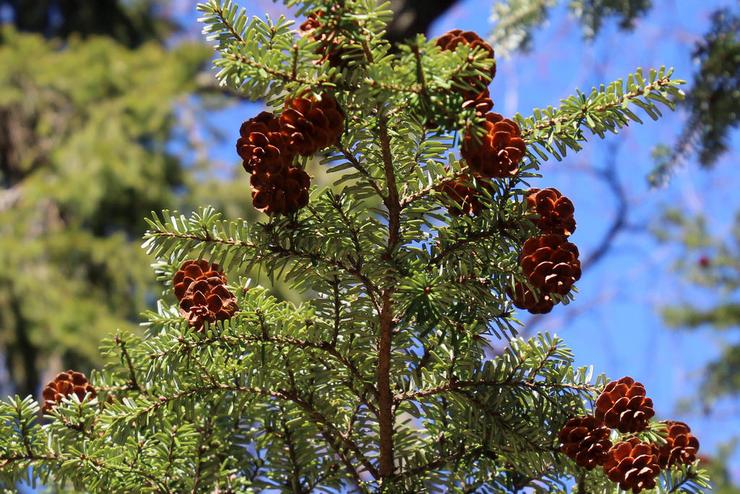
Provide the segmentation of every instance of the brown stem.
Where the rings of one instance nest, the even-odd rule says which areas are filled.
[[[393,444],[393,396],[390,385],[390,377],[393,323],[393,317],[390,293],[384,293],[383,298],[380,322],[379,354],[377,370],[379,417],[380,447],[380,472],[381,478],[389,477],[394,473]]]
[[[395,288],[393,282],[391,285],[384,288],[381,295],[380,330],[378,349],[377,382],[379,417],[380,449],[380,465],[379,472],[382,480],[389,478],[394,474],[393,427],[394,423],[393,412],[393,394],[391,389],[390,380],[392,348],[392,339],[394,327],[394,319],[392,297]],[[390,139],[387,126],[387,117],[380,108],[378,118],[378,128],[388,193],[385,203],[388,210],[388,240],[386,256],[389,260],[400,240],[400,213],[401,209],[390,145]]]
[[[126,343],[123,339],[116,335],[115,340],[116,344],[120,347],[122,356],[126,364],[129,371],[130,381],[129,383],[130,389],[138,391],[143,391],[138,383],[135,370],[132,361],[128,352],[126,348]]]

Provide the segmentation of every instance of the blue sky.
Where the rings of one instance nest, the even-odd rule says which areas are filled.
[[[740,409],[738,400],[724,400],[711,415],[678,413],[678,402],[696,395],[702,367],[719,353],[721,340],[707,328],[685,333],[665,328],[658,313],[659,307],[688,300],[711,303],[711,296],[690,287],[671,271],[671,265],[682,252],[674,247],[657,245],[646,231],[666,205],[678,206],[691,213],[702,213],[708,216],[712,230],[719,235],[728,234],[734,212],[740,208],[739,181],[736,169],[738,134],[733,135],[733,148],[710,173],[690,164],[678,172],[667,187],[652,190],[645,179],[653,164],[649,153],[655,144],[674,144],[687,115],[679,111],[655,122],[646,117],[645,122],[602,141],[595,137],[580,154],[567,157],[563,162],[549,161],[542,169],[543,178],[531,183],[536,187],[555,186],[575,201],[578,229],[572,238],[585,258],[599,240],[615,214],[615,204],[606,186],[590,172],[615,152],[619,180],[626,188],[632,228],[618,237],[607,259],[584,274],[578,285],[580,293],[569,307],[557,307],[536,328],[560,334],[573,349],[579,365],[593,365],[596,371],[615,379],[628,374],[645,384],[660,417],[685,420],[702,441],[702,451],[711,453],[732,434],[740,436]],[[675,77],[690,81],[696,68],[690,56],[694,44],[709,27],[709,13],[719,7],[736,7],[734,0],[654,0],[654,8],[630,33],[618,30],[615,22],[607,22],[594,43],[584,42],[578,22],[563,5],[552,10],[548,23],[536,32],[531,52],[498,60],[498,73],[490,89],[498,112],[508,115],[518,112],[528,116],[534,107],[553,105],[579,88],[585,91],[600,83],[623,77],[638,67],[674,66]],[[493,26],[490,20],[491,0],[466,0],[459,3],[433,25],[430,37],[457,28],[489,34]],[[241,121],[257,113],[259,105],[240,105],[212,114],[212,122],[228,136],[234,134]],[[231,138],[213,146],[210,156],[219,162],[238,167]],[[267,10],[277,14],[283,7],[262,0],[243,3],[252,15],[261,15]],[[733,476],[740,482],[740,452],[732,458]]]

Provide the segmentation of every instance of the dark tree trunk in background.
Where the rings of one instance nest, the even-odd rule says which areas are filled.
[[[23,397],[30,395],[35,397],[39,391],[39,372],[37,368],[36,361],[38,350],[34,344],[30,341],[27,324],[22,313],[20,302],[17,297],[11,295],[11,309],[16,319],[16,332],[14,345],[9,348],[6,357],[8,361],[8,369],[13,380],[16,384],[16,393]],[[13,374],[19,369],[23,372],[21,376]]]
[[[420,33],[427,33],[432,23],[459,0],[391,0],[391,7],[395,13],[392,21],[388,28],[387,38],[394,43],[400,42]]]
[[[0,9],[9,9],[11,17],[10,22],[20,31],[39,33],[49,38],[53,37],[66,38],[74,33],[81,36],[97,35],[110,36],[128,47],[135,47],[149,40],[162,41],[167,31],[163,17],[157,15],[158,0],[147,2],[135,10],[125,8],[125,2],[118,0],[0,0]]]

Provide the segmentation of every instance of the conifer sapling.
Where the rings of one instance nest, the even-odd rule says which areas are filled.
[[[512,492],[529,487],[563,493],[574,480],[583,492],[600,492],[618,485],[638,491],[655,484],[701,488],[707,479],[693,462],[696,445],[687,430],[654,422],[634,380],[613,385],[575,365],[561,338],[544,333],[527,340],[517,338],[513,304],[539,314],[571,301],[580,272],[572,202],[553,189],[530,190],[544,160],[580,150],[588,133],[601,136],[639,120],[630,108],[635,105],[655,116],[658,103],[672,107],[681,94],[668,69],[641,72],[528,117],[494,114],[495,52],[478,34],[455,30],[434,41],[420,35],[393,49],[382,35],[390,16],[386,6],[371,0],[285,0],[305,21],[297,30],[293,21],[250,18],[231,0],[211,0],[198,6],[207,38],[217,45],[217,80],[248,98],[265,98],[272,111],[246,116],[235,143],[255,207],[267,214],[261,222],[230,221],[208,206],[187,216],[169,212],[153,215],[144,245],[166,287],[156,312],[146,313],[145,337],[120,333],[103,348],[111,364],[92,375],[96,393],[57,398],[42,420],[34,400],[17,398],[0,404],[0,479],[9,483],[31,474],[45,484],[71,485],[93,492]],[[248,276],[282,282],[304,294],[301,304],[280,301]],[[331,179],[324,188],[312,183],[309,173],[321,168]],[[672,441],[662,468],[657,445]],[[491,345],[499,338],[505,342],[503,351]],[[627,437],[610,427],[637,433]]]

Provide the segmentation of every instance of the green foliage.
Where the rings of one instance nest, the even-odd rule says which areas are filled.
[[[522,243],[535,232],[521,199],[540,160],[578,150],[591,134],[601,137],[639,119],[630,108],[634,104],[656,119],[659,103],[671,107],[681,94],[669,71],[637,72],[626,79],[565,100],[559,109],[537,110],[530,118],[517,117],[531,153],[516,177],[490,181],[479,218],[446,215],[447,200],[438,185],[464,175],[466,165],[455,156],[456,137],[424,128],[431,113],[457,132],[480,123],[473,109],[463,110],[458,88],[491,68],[481,50],[442,51],[422,35],[394,53],[382,35],[388,7],[369,0],[347,0],[331,10],[335,2],[289,0],[301,13],[319,8],[353,50],[342,71],[320,63],[315,41],[295,35],[292,21],[250,18],[231,1],[212,0],[199,6],[206,35],[218,46],[217,78],[223,85],[250,98],[266,96],[277,113],[286,97],[310,91],[332,93],[346,117],[342,140],[324,154],[321,164],[333,179],[330,187],[313,188],[309,206],[293,215],[259,221],[229,220],[211,206],[187,215],[167,211],[151,216],[143,248],[156,259],[157,277],[167,286],[183,260],[202,257],[225,267],[240,310],[232,318],[197,331],[187,325],[172,296],[166,295],[147,317],[145,338],[124,330],[104,345],[109,365],[92,375],[98,398],[67,399],[41,424],[33,400],[13,400],[0,404],[0,476],[8,484],[28,476],[29,465],[44,484],[99,492],[418,492],[509,492],[527,489],[565,494],[574,480],[589,492],[610,492],[614,489],[600,469],[587,475],[558,451],[558,430],[570,416],[587,413],[606,380],[574,366],[572,354],[558,337],[542,333],[526,341],[516,337],[516,320],[507,294],[522,277],[517,260]],[[696,465],[667,473],[659,492],[695,492],[706,483]],[[304,293],[303,303],[281,302],[243,275],[258,272]],[[493,337],[507,346],[494,348]],[[659,430],[644,433],[657,440]]]
[[[559,108],[535,109],[532,116],[525,118],[517,115],[516,120],[522,129],[523,135],[530,144],[530,154],[536,154],[538,159],[547,160],[549,154],[560,160],[566,155],[568,149],[580,151],[582,142],[587,140],[587,131],[602,138],[609,132],[615,134],[631,122],[643,123],[641,119],[630,107],[638,107],[653,120],[657,120],[662,114],[660,109],[661,105],[673,110],[684,95],[679,87],[684,81],[671,79],[672,70],[662,67],[657,70],[651,69],[647,75],[640,69],[626,77],[591,90],[589,94],[580,92],[563,100]]]
[[[665,322],[674,327],[694,329],[705,327],[712,327],[724,332],[740,329],[740,303],[738,296],[740,285],[740,214],[736,215],[732,234],[725,239],[713,237],[703,217],[687,217],[674,210],[670,210],[664,216],[661,227],[656,233],[661,241],[679,244],[685,253],[675,267],[692,283],[706,292],[714,294],[718,301],[709,306],[688,301],[663,308]],[[721,356],[707,367],[702,396],[709,403],[722,396],[737,394],[740,390],[740,345],[728,339]]]
[[[546,21],[549,10],[558,5],[559,0],[509,0],[493,3],[492,19],[495,25],[491,38],[499,55],[508,55],[517,50],[527,50],[531,42],[532,32]],[[652,4],[651,0],[569,0],[564,2],[583,26],[584,36],[589,39],[594,38],[599,32],[606,18],[615,17],[619,19],[619,27],[626,30],[634,27],[635,20],[648,12]]]
[[[101,35],[108,36],[129,47],[136,47],[148,41],[160,41],[175,27],[165,18],[160,16],[157,11],[168,7],[169,0],[98,0],[94,2],[83,0],[1,0],[0,7],[19,31],[36,33],[47,37],[66,38],[73,36],[82,36]]]
[[[171,51],[151,43],[132,51],[108,39],[72,40],[64,45],[4,28],[0,48],[0,184],[0,338],[13,378],[24,393],[36,393],[39,372],[51,357],[62,359],[64,365],[86,366],[97,359],[99,337],[117,327],[132,328],[154,281],[146,266],[150,263],[134,242],[146,228],[142,218],[149,211],[177,204],[173,189],[182,185],[185,178],[179,158],[167,151],[175,122],[174,102],[195,88],[193,80],[210,54],[204,46],[188,44]]]
[[[690,156],[696,154],[700,164],[709,168],[727,151],[730,132],[738,126],[740,110],[740,43],[737,38],[740,27],[740,17],[728,9],[715,11],[712,15],[712,24],[708,33],[697,43],[693,54],[699,68],[693,79],[692,86],[684,105],[689,110],[689,117],[683,131],[672,149],[666,146],[658,146],[655,150],[656,166],[649,178],[652,184],[657,185],[665,183],[673,170]]]

